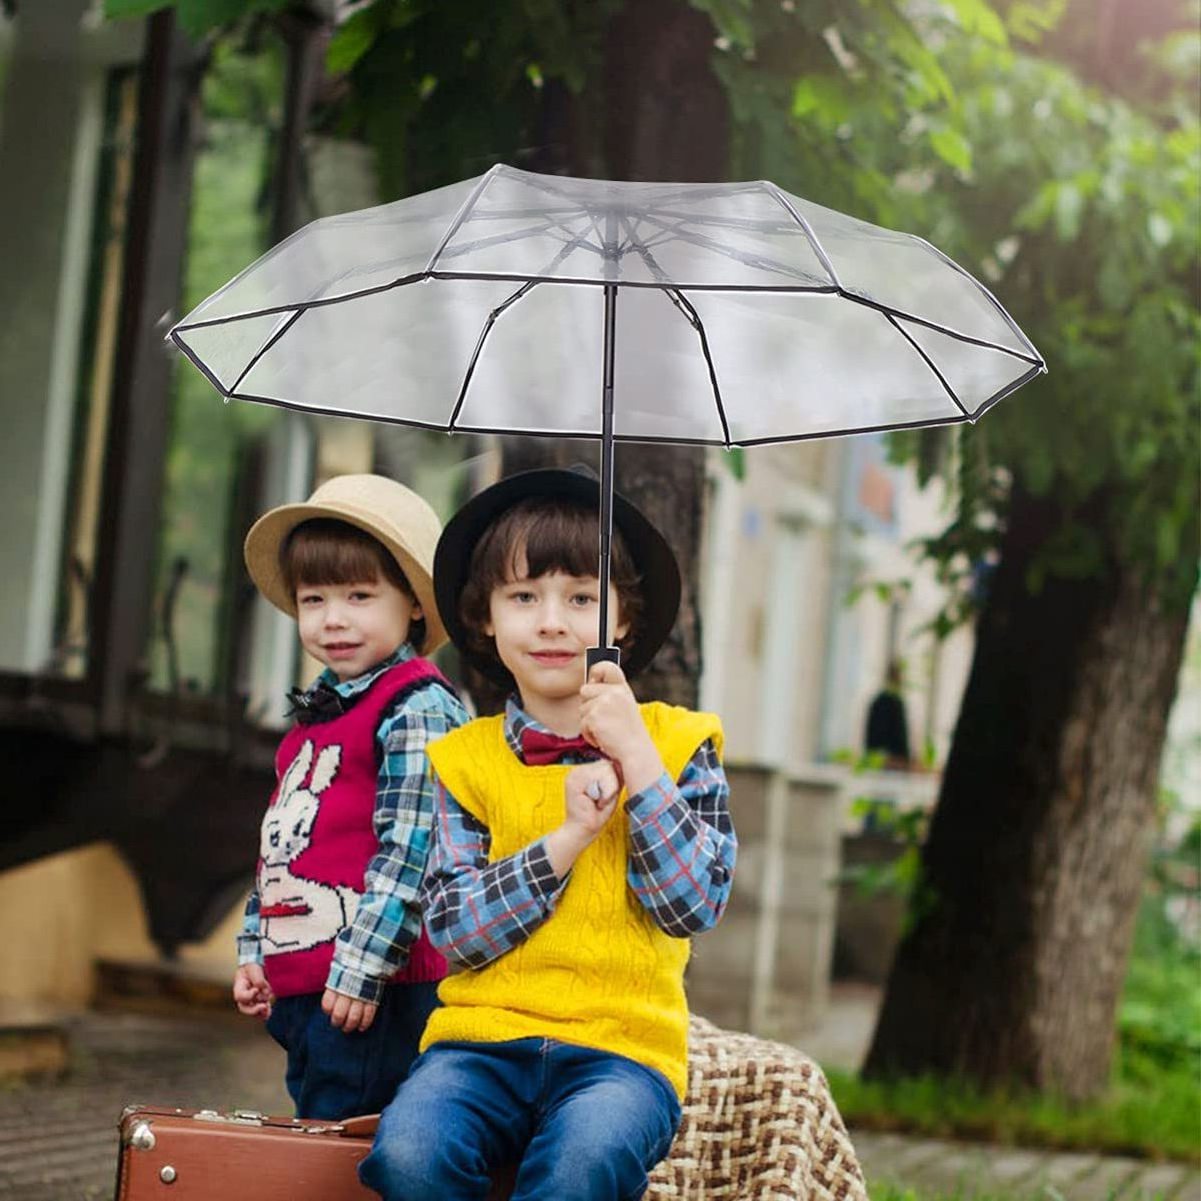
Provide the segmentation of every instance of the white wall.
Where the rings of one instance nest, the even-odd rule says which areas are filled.
[[[892,522],[867,530],[859,518],[854,451],[846,439],[754,449],[745,453],[746,478],[735,480],[721,452],[713,453],[702,562],[703,706],[721,713],[726,730],[728,756],[735,760],[778,763],[796,770],[841,750],[861,750],[866,707],[883,683],[890,654],[900,655],[908,667],[905,691],[913,754],[920,755],[928,732],[940,763],[949,745],[972,653],[971,630],[959,630],[940,645],[926,629],[944,601],[944,591],[928,565],[919,565],[910,547],[914,539],[938,532],[948,519],[938,487],[919,490],[910,471],[885,468],[892,485]],[[909,586],[886,601],[866,587],[852,606],[845,603],[853,586],[905,580]]]

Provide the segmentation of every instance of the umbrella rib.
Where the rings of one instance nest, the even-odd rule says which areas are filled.
[[[663,290],[668,297],[697,333],[706,363],[716,406],[723,433],[723,443],[727,450],[730,446],[729,429],[715,369],[703,325],[696,310],[678,288],[666,286]],[[653,274],[668,286],[670,281],[645,243],[639,240],[632,219],[625,214],[622,219],[627,229],[630,240]]]
[[[931,252],[981,291],[994,306],[1011,330],[1030,351],[1045,370],[1045,361],[1024,333],[988,288],[943,252],[923,238],[917,235],[907,235],[915,241],[927,247]]]
[[[836,288],[842,293],[842,284],[832,263],[806,219],[784,196],[776,186],[767,181],[763,181],[763,186],[776,200],[801,226],[814,252],[825,269]]]
[[[541,281],[532,278],[489,313],[481,332],[464,376],[454,408],[445,429],[449,432],[453,432],[482,349],[490,332],[500,315]]]
[[[961,424],[966,420],[962,415],[908,422],[819,431],[807,434],[733,440],[730,447],[746,447],[818,440],[824,438]],[[304,413],[346,417],[347,410],[290,401],[279,398],[239,392],[230,398]],[[722,446],[721,441],[711,438],[685,438],[674,435],[668,437],[649,435],[630,436],[614,433],[615,441],[653,445]],[[447,433],[445,424],[375,412],[360,412],[355,415],[365,420]],[[1042,368],[1032,367],[1027,373],[992,396],[968,422],[973,423],[989,409],[1019,387],[1042,374]],[[496,435],[511,435],[518,432],[511,427],[458,426],[455,432]],[[554,436],[569,439],[596,440],[595,431],[553,431]]]
[[[475,239],[442,252],[442,260],[449,260],[491,246],[543,234],[557,227],[562,227],[559,221],[546,220],[541,223],[515,232],[506,232]],[[436,276],[444,269],[440,267],[429,270],[428,274]]]
[[[628,243],[640,256],[654,277],[664,285],[670,289],[671,281],[662,269],[653,255],[647,242],[641,239],[636,231],[633,220],[628,213],[622,213],[621,221],[627,231]]]
[[[714,366],[703,325],[696,310],[678,288],[665,286],[663,290],[671,301],[698,334],[708,371],[715,403],[722,428],[724,446],[729,450],[730,444],[729,427]],[[666,285],[670,285],[670,281],[647,246],[639,240],[632,220],[628,214],[622,217],[629,239],[651,272]]]
[[[718,197],[725,197],[759,189],[758,181],[749,181],[740,185],[721,183],[707,186],[703,184],[663,184],[659,190],[644,197],[646,206],[677,202],[692,202]],[[589,207],[588,201],[557,183],[558,177],[539,176],[529,182],[529,186],[535,186],[546,193],[561,197],[583,207]],[[617,181],[593,181],[586,182],[596,183]],[[647,187],[655,186],[648,183]]]
[[[488,185],[499,171],[500,164],[495,164],[481,178],[464,202],[441,241],[426,264],[425,272],[429,273],[433,270],[437,260],[462,224],[471,208],[478,200]]]
[[[245,378],[266,354],[284,335],[295,323],[305,311],[302,307],[294,312],[290,318],[281,324],[280,328],[270,337],[266,341],[249,361],[230,388],[231,393],[237,390]]]
[[[927,353],[920,345],[900,324],[891,313],[885,313],[886,318],[889,322],[906,340],[919,355],[936,377],[953,402],[963,415],[970,420],[971,416],[968,412],[947,380]]]
[[[764,294],[783,295],[839,295],[838,290],[828,283],[817,283],[810,286],[787,285],[714,284],[699,282],[680,282],[674,286],[686,287],[691,291],[756,295]],[[431,274],[431,279],[521,280],[528,277],[516,272],[439,270]],[[574,286],[599,287],[604,286],[604,280],[582,276],[563,276],[555,279],[554,283]],[[616,282],[620,288],[661,289],[664,285],[656,281],[622,280]],[[288,311],[297,306],[293,304],[236,315],[232,320],[261,315],[273,311]],[[216,322],[196,322],[179,328],[195,328]],[[357,299],[356,295],[339,299]],[[903,317],[909,320],[909,314],[899,313]]]
[[[715,252],[745,266],[807,280],[816,278],[803,271],[765,256],[755,256],[724,246],[716,240],[695,232],[687,232],[679,225],[672,226],[654,214],[646,213],[644,219],[665,229],[669,229],[676,238]],[[831,285],[820,285],[827,288]]]
[[[595,246],[589,245],[586,240],[590,232],[600,239],[599,229],[592,214],[585,214],[587,220],[591,222],[591,230],[582,229],[572,233],[570,227],[560,224],[563,233],[572,235],[563,244],[558,252],[535,278],[542,279],[551,279],[550,273],[572,253],[577,249],[585,249],[597,253],[603,253]]]
[[[653,275],[667,286],[663,287],[664,292],[697,333],[701,343],[702,352],[705,358],[716,405],[723,432],[724,445],[729,449],[729,430],[716,376],[703,326],[695,310],[678,289],[670,286],[670,281],[645,243],[639,239],[632,220],[628,215],[623,215],[622,220],[627,230],[630,243],[637,251]]]
[[[230,398],[232,394],[231,390],[226,389],[225,385],[218,379],[207,365],[179,335],[176,329],[172,329],[168,336],[175,345],[193,364],[206,378],[217,392],[225,397]]]
[[[472,221],[482,221],[526,219],[533,217],[551,217],[557,215],[579,213],[587,210],[577,202],[559,207],[542,206],[528,207],[494,208],[479,210],[472,214]]]
[[[526,278],[513,272],[436,270],[431,272],[416,272],[379,285],[340,295],[298,302],[294,301],[242,311],[219,317],[184,320],[174,325],[168,335],[179,344],[178,334],[299,310],[305,311],[358,300],[429,279],[442,280],[455,279],[513,281]],[[827,293],[836,291],[829,283],[806,287],[792,285],[771,285],[715,284],[697,282],[684,285],[691,290],[722,293],[769,294],[785,295]],[[1037,362],[1014,351],[991,343],[979,341],[898,310],[899,317],[923,324],[964,341],[972,341],[1029,362]],[[554,283],[575,286],[597,286],[604,281],[580,276],[563,276]],[[662,288],[662,284],[637,281],[621,281],[620,287]],[[844,297],[885,312],[885,306],[845,293]],[[356,272],[367,268],[355,268]]]
[[[969,420],[974,424],[995,405],[1028,382],[1047,372],[1045,363],[1037,366],[1033,366],[1025,373],[1000,389],[979,406]]]
[[[1045,370],[1045,364],[1040,355],[1033,358],[1013,349],[985,339],[977,338],[933,321],[855,293],[843,291],[839,293],[845,299],[872,309],[888,316],[893,317],[925,327],[961,342],[996,351]]]
[[[535,225],[515,233],[511,232],[483,237],[456,247],[445,254],[444,258],[449,259],[490,246],[558,230],[571,239],[579,239],[580,235],[558,217],[546,218],[540,225]],[[591,221],[593,230],[599,239],[599,230],[596,225],[595,214],[586,209],[575,209],[576,216]],[[597,254],[604,254],[599,248],[584,241],[577,241],[578,246]],[[436,279],[443,275],[444,271],[434,270],[427,273]]]
[[[729,426],[716,373],[703,323],[694,307],[679,289],[669,289],[668,294],[691,322],[698,335],[710,378],[715,403],[722,428],[724,445],[727,450],[731,447]]]
[[[655,209],[656,214],[662,217],[675,219],[687,224],[710,226],[753,233],[770,234],[795,233],[795,222],[782,218],[775,221],[736,217],[728,215],[722,216],[699,214],[690,214],[663,208]]]
[[[733,443],[734,446],[747,447],[783,444],[818,440],[823,438],[840,437],[864,434],[882,433],[961,424],[972,419],[957,414],[952,416],[903,422],[885,423],[869,426],[817,431],[799,435],[777,435],[760,438],[739,440]]]

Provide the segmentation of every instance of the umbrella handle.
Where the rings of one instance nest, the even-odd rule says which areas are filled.
[[[593,666],[599,662],[611,662],[620,667],[620,649],[614,645],[605,647],[587,647],[586,652],[586,678],[590,673]]]

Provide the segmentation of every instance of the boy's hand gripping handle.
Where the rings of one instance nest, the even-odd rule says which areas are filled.
[[[586,679],[590,674],[592,667],[599,662],[611,662],[620,667],[620,649],[614,645],[607,647],[589,647],[586,651]]]

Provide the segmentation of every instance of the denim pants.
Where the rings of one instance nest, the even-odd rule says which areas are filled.
[[[429,1015],[437,1005],[437,983],[400,983],[387,986],[371,1027],[365,1032],[355,1031],[348,1034],[333,1026],[321,1007],[322,993],[304,994],[276,999],[266,1028],[287,1053],[286,1084],[299,1118],[330,1120],[380,1111],[389,1103],[410,1069]]]
[[[649,1170],[668,1154],[681,1114],[674,1087],[660,1073],[621,1056],[539,1037],[491,1044],[454,1042],[437,1043],[416,1060],[409,1077],[383,1114],[372,1151],[359,1165],[360,1180],[388,1201],[482,1201],[488,1194],[490,1172],[498,1166],[521,1160],[511,1201],[634,1201],[645,1192]]]

